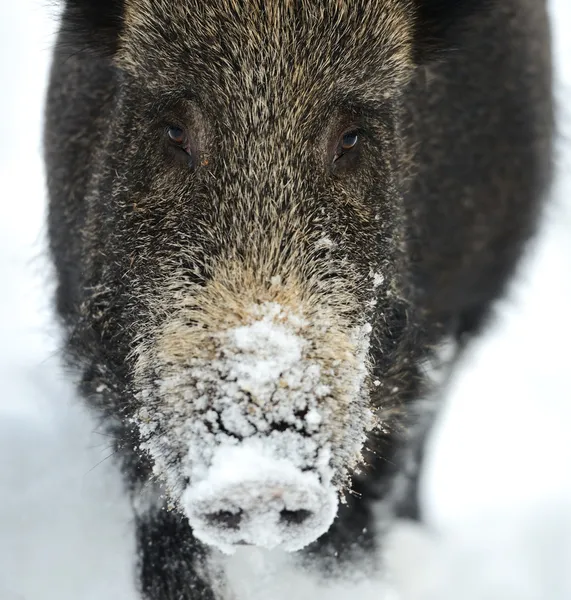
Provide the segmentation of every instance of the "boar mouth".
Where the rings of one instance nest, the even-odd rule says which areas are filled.
[[[225,550],[244,543],[295,550],[308,544],[328,529],[336,513],[338,495],[347,487],[352,470],[362,461],[361,450],[374,423],[366,389],[368,345],[371,327],[365,324],[340,333],[330,315],[308,317],[273,301],[247,306],[247,321],[214,333],[203,327],[185,325],[198,319],[196,311],[182,312],[171,321],[163,324],[156,343],[139,351],[140,407],[135,417],[142,442],[141,446],[153,459],[155,475],[163,480],[172,499],[186,513],[198,537]],[[241,481],[220,482],[221,456],[249,456],[254,467]],[[153,365],[154,379],[145,378],[145,365]],[[272,490],[282,490],[277,497]]]

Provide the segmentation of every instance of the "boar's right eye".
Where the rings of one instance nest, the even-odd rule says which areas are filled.
[[[185,129],[175,125],[167,126],[166,133],[168,139],[169,145],[174,151],[178,158],[182,158],[186,163],[193,158],[193,153],[189,136]]]
[[[186,152],[190,154],[190,148],[188,136],[184,129],[180,127],[176,126],[169,126],[167,129],[167,134],[170,142],[175,146],[180,148]]]
[[[171,141],[176,144],[182,146],[184,145],[186,138],[184,130],[182,128],[174,126],[170,126],[167,131],[167,133]]]

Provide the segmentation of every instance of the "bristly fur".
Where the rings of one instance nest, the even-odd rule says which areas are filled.
[[[374,502],[385,501],[388,513],[419,518],[415,482],[422,456],[422,438],[429,429],[437,402],[423,421],[413,409],[422,397],[439,389],[425,371],[448,340],[460,347],[479,329],[506,285],[534,228],[551,171],[552,110],[549,44],[545,5],[541,0],[123,0],[69,0],[65,3],[48,96],[45,137],[50,247],[58,275],[57,308],[67,331],[65,354],[80,373],[82,393],[113,433],[127,482],[135,499],[143,492],[154,499],[137,511],[141,587],[144,600],[210,598],[215,594],[207,569],[209,550],[195,539],[181,500],[195,473],[188,440],[200,441],[196,425],[203,426],[212,448],[223,437],[257,436],[299,425],[287,410],[298,401],[297,419],[313,411],[325,417],[318,428],[297,427],[298,434],[331,449],[328,468],[345,501],[330,529],[301,554],[330,570],[374,550],[382,537],[372,520]],[[235,375],[233,368],[250,350],[227,341],[238,331],[265,320],[299,342],[300,354],[259,392]],[[338,152],[347,131],[359,142],[345,163]],[[184,148],[172,144],[172,127],[185,132]],[[227,409],[241,410],[238,421],[224,423]],[[200,454],[207,467],[211,451]]]
[[[461,33],[474,24],[472,18],[489,13],[493,3],[497,4],[498,0],[413,0],[416,12],[415,43],[415,60],[420,64],[426,63],[439,57],[444,52],[456,49],[461,42]]]
[[[76,52],[80,51],[96,53],[111,58],[117,49],[118,42],[123,23],[124,0],[70,0],[64,2],[65,6],[61,30],[67,34],[60,39],[65,39],[64,50]]]
[[[66,14],[62,22],[69,35],[68,48],[76,50],[81,47],[84,51],[98,52],[111,57],[117,49],[118,41],[124,26],[126,0],[71,0],[65,3]],[[415,12],[415,44],[414,55],[418,62],[425,62],[434,58],[442,51],[448,50],[457,38],[459,27],[466,23],[474,13],[489,10],[490,3],[498,0],[412,0]]]

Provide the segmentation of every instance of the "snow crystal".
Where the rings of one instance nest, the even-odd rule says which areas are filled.
[[[317,249],[331,249],[335,248],[336,244],[333,240],[327,236],[322,236],[315,245],[316,250]]]
[[[372,273],[373,283],[373,289],[375,289],[379,287],[383,284],[385,279],[383,274],[376,272],[377,273]]]

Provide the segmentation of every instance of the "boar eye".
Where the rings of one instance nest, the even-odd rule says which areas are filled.
[[[338,139],[333,158],[333,167],[344,167],[353,166],[356,162],[358,158],[359,142],[359,135],[358,131],[347,131]]]
[[[182,128],[175,126],[169,126],[167,129],[167,134],[170,141],[175,145],[180,147],[186,151],[188,146],[186,133]]]
[[[355,132],[346,133],[342,138],[341,143],[341,150],[345,151],[349,150],[355,147],[358,142],[358,134]]]
[[[195,167],[196,165],[194,161],[195,154],[189,134],[184,128],[175,125],[171,125],[166,128],[166,136],[170,152],[174,159],[183,166],[188,167],[188,166]]]

